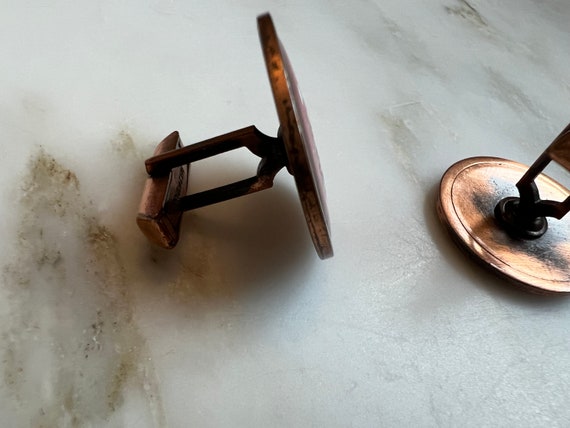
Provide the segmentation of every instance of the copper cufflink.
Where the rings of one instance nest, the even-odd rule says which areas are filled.
[[[442,177],[437,205],[439,217],[458,244],[477,260],[496,273],[516,284],[536,293],[553,293],[570,292],[570,231],[567,221],[548,221],[547,217],[561,220],[570,211],[570,190],[542,172],[552,160],[570,171],[570,124],[558,136],[539,157],[530,168],[514,161],[490,157],[476,157],[463,160],[451,166]]]
[[[257,17],[258,31],[280,125],[277,136],[273,137],[265,135],[252,126],[184,147],[177,132],[172,133],[159,143],[152,157],[145,161],[146,170],[149,175],[146,181],[137,217],[138,226],[151,242],[165,248],[172,248],[178,243],[183,212],[270,188],[277,173],[285,167],[294,178],[306,221],[316,250],[321,259],[332,257],[333,253],[323,180],[318,156],[306,110],[292,68],[285,51],[278,38],[270,14]],[[188,195],[187,191],[191,163],[235,149],[245,147],[252,153],[261,158],[255,176],[210,190]]]

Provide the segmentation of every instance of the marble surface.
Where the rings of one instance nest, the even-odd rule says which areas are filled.
[[[0,0],[0,134],[2,141],[0,331],[0,425],[17,427],[432,426],[570,426],[570,300],[526,294],[478,267],[454,246],[438,222],[434,207],[438,180],[450,164],[469,156],[499,156],[530,164],[569,120],[570,6],[567,0],[477,0],[249,1],[103,0]],[[164,251],[149,246],[133,221],[145,177],[143,162],[162,138],[177,128],[186,145],[252,124],[274,136],[278,125],[256,31],[256,15],[270,10],[301,84],[320,154],[327,187],[335,258],[320,262],[311,245],[291,176],[281,171],[272,190],[186,214],[181,241],[176,250]],[[190,175],[193,191],[250,176],[257,163],[244,149],[197,164]]]

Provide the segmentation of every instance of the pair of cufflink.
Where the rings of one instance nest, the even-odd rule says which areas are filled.
[[[276,138],[265,135],[252,126],[184,147],[177,131],[170,134],[157,147],[153,156],[145,161],[147,177],[137,219],[138,226],[151,242],[165,248],[173,248],[178,241],[183,212],[270,188],[277,173],[284,168],[294,177],[302,208],[315,249],[321,259],[332,257],[333,253],[323,180],[317,152],[308,118],[290,62],[276,32],[270,14],[257,17],[259,36],[280,125]],[[449,168],[442,178],[437,203],[439,217],[454,239],[471,255],[498,274],[531,291],[546,293],[570,292],[570,231],[565,223],[554,223],[549,229],[546,217],[562,218],[570,209],[570,191],[541,172],[552,159],[570,171],[570,124],[554,141],[530,168],[513,161],[489,157],[479,157],[462,160]],[[256,174],[250,178],[213,189],[188,195],[187,190],[191,163],[235,149],[245,147],[260,159]]]

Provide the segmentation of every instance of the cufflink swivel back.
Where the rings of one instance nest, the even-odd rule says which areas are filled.
[[[462,160],[451,166],[442,177],[437,205],[439,218],[449,231],[454,239],[478,261],[500,275],[530,291],[541,293],[570,293],[570,222],[564,217],[570,210],[570,190],[542,172],[552,160],[570,172],[570,124],[562,132],[529,168],[514,161],[490,157],[478,157]],[[557,219],[549,222],[546,217]]]
[[[188,146],[183,147],[178,132],[173,132],[158,145],[153,156],[145,161],[146,169],[149,176],[146,181],[137,219],[138,226],[151,242],[165,248],[172,248],[177,244],[183,212],[263,190],[272,187],[275,175],[284,167],[293,175],[305,217],[316,251],[321,259],[332,257],[333,251],[331,242],[323,179],[310,125],[302,98],[291,66],[285,51],[278,38],[270,16],[266,14],[258,17],[258,30],[267,70],[280,124],[277,137],[271,137],[263,134],[252,126]],[[230,184],[190,195],[186,195],[191,163],[235,149],[245,147],[261,159],[255,176]]]

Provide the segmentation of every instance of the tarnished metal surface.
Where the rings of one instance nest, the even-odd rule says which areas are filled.
[[[515,185],[529,168],[517,162],[491,157],[477,157],[463,160],[450,167],[441,180],[439,197],[437,203],[439,217],[459,244],[487,267],[528,290],[541,293],[562,292],[570,292],[570,226],[568,218],[549,221],[549,229],[541,238],[534,240],[526,240],[513,238],[500,228],[494,217],[494,209],[498,202],[505,197],[519,195]],[[540,174],[535,180],[541,195],[544,199],[565,200],[570,193],[565,187],[544,174]]]

